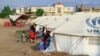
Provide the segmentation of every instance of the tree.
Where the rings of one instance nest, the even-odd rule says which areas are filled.
[[[0,14],[0,17],[3,18],[7,17],[11,14],[12,14],[16,13],[15,9],[11,10],[9,6],[5,6],[2,10]]]
[[[43,16],[44,12],[44,10],[42,9],[37,9],[36,14],[37,17],[42,16]]]
[[[13,9],[11,13],[12,15],[16,13],[16,9]]]

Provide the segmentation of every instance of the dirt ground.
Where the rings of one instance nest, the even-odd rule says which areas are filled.
[[[0,25],[0,56],[67,56],[67,54],[66,53],[62,53],[58,52],[60,53],[55,52],[49,53],[44,53],[37,50],[37,45],[36,47],[37,43],[38,42],[32,43],[28,42],[22,43],[17,42],[18,39],[16,35],[15,34],[16,29],[17,30],[24,29],[28,29],[27,25],[26,27],[5,27]]]
[[[15,34],[15,31],[21,29],[26,29],[24,28],[9,27],[6,27],[0,26],[0,56],[25,56],[25,54],[24,53],[29,50],[30,47],[34,45],[31,43],[21,43],[17,42],[18,39]]]

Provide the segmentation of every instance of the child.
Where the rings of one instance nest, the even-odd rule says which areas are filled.
[[[40,41],[39,45],[38,46],[38,47],[40,51],[44,51],[45,48],[44,47],[43,41]]]
[[[20,41],[22,43],[26,41],[26,38],[25,31],[23,31],[21,36]]]

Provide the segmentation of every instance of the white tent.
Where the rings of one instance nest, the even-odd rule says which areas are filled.
[[[34,19],[31,21],[31,24],[33,24],[33,23],[38,21],[41,17],[38,17]]]
[[[57,28],[71,20],[75,18],[74,17],[78,16],[76,15],[65,15],[67,16],[62,16],[58,17],[61,19],[57,20],[56,20],[50,24],[46,26],[46,28],[52,31],[53,30]]]
[[[60,16],[41,16],[43,17],[39,17],[31,22],[31,25],[34,21],[38,26],[36,28],[36,32],[38,32],[40,28],[43,28],[43,26],[46,26],[58,20]]]
[[[45,16],[41,17],[39,17],[35,19],[30,23],[32,24],[34,22],[39,25],[41,23],[44,21],[46,21],[48,18]]]
[[[33,20],[31,23],[32,25],[35,21],[36,25],[37,23],[36,30],[34,31],[39,32],[40,28],[43,28],[39,25],[42,23],[43,23],[43,22],[48,20],[48,16],[41,16],[43,17],[39,17]]]
[[[47,20],[44,21],[40,24],[38,25],[46,26],[59,19],[59,16],[47,16]]]
[[[62,25],[62,26],[58,28],[53,31],[54,34],[53,35],[55,43],[54,42],[57,51],[65,52],[75,55],[83,54],[84,55],[96,56],[100,56],[100,37],[99,39],[100,35],[100,16],[94,15],[82,16],[84,15],[79,15],[79,17],[74,17],[77,19],[71,20],[67,23]]]
[[[72,15],[86,15],[84,16],[89,15],[99,15],[100,13],[100,12],[76,12]]]

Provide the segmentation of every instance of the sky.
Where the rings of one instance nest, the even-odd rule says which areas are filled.
[[[57,1],[61,2],[66,6],[75,6],[79,4],[93,5],[99,5],[100,7],[100,0],[0,0],[0,10],[5,6],[7,5],[11,7],[9,8],[13,8],[24,7],[28,6],[41,5],[50,5],[56,3]]]

